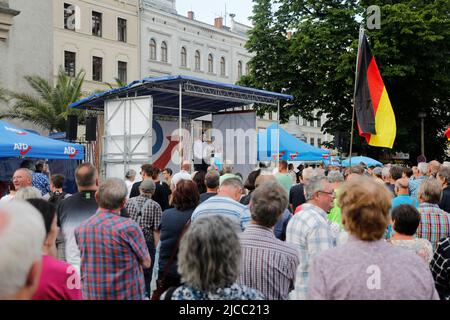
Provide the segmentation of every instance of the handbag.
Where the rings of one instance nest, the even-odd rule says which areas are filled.
[[[166,286],[165,280],[168,274],[170,266],[171,266],[178,250],[181,239],[184,234],[189,226],[191,222],[191,219],[189,218],[182,230],[176,244],[173,249],[170,257],[164,269],[161,279],[156,280],[156,288],[152,293],[151,300],[160,300],[161,295],[171,286]]]

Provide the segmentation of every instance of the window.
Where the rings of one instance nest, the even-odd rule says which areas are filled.
[[[248,69],[250,68],[248,63],[247,62],[246,67],[245,74],[248,75],[250,70]]]
[[[243,67],[242,65],[242,61],[238,61],[238,78],[241,78],[242,76]]]
[[[314,127],[314,120],[311,120],[310,122],[310,126],[313,127]]]
[[[95,57],[94,55],[93,59],[92,70],[92,80],[101,82],[102,80],[102,63],[103,59],[100,57]]]
[[[313,147],[314,145],[314,141],[315,143],[314,138],[310,138],[310,143]]]
[[[127,62],[119,61],[118,62],[118,79],[122,82],[127,83]]]
[[[166,42],[163,41],[161,45],[161,61],[166,62],[168,61],[168,51]]]
[[[319,128],[323,125],[321,123],[321,118],[319,117],[317,120],[317,125]]]
[[[118,18],[118,41],[125,42],[127,42],[127,21],[126,19]]]
[[[152,60],[156,60],[156,41],[153,39],[151,39],[150,42],[150,59]]]
[[[300,117],[298,117],[300,116],[296,117],[296,125],[299,125],[300,123]]]
[[[195,69],[196,71],[200,71],[200,52],[197,50],[195,53]]]
[[[303,119],[303,126],[307,126],[307,120],[305,119]]]
[[[183,67],[187,67],[187,52],[185,47],[182,47],[181,50],[181,66]]]
[[[321,138],[319,138],[317,139],[318,147],[321,147],[322,143],[322,142]]]
[[[65,71],[68,76],[75,77],[76,71],[76,53],[68,51],[64,51],[64,61]]]
[[[93,11],[92,14],[92,35],[100,37],[102,36],[102,13],[97,12]]]
[[[75,30],[75,8],[73,5],[66,3],[64,3],[64,28],[70,30]]]
[[[225,58],[223,57],[221,57],[220,64],[220,72],[221,76],[225,76],[226,74],[226,67]]]
[[[208,71],[209,73],[213,73],[214,71],[213,64],[214,62],[212,54],[209,54],[208,57]]]
[[[272,120],[273,116],[272,112],[269,112],[269,120]]]

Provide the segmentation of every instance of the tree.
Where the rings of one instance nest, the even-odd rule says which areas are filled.
[[[66,130],[66,119],[69,114],[74,114],[79,115],[81,111],[77,110],[69,109],[69,105],[82,97],[81,89],[84,79],[85,74],[82,70],[73,78],[68,76],[65,72],[63,68],[60,68],[57,78],[56,86],[54,87],[45,79],[38,76],[26,76],[25,79],[28,83],[36,92],[38,96],[25,93],[13,92],[8,92],[12,106],[4,112],[0,112],[0,119],[5,118],[18,119],[31,122],[51,132]]]
[[[442,159],[445,142],[440,131],[450,122],[449,108],[450,54],[449,0],[443,0],[363,1],[351,0],[278,0],[279,7],[274,13],[270,13],[270,1],[256,0],[253,14],[256,32],[251,31],[247,49],[257,55],[251,62],[250,75],[244,78],[244,84],[277,91],[281,88],[294,96],[293,104],[284,110],[281,119],[286,119],[291,115],[300,115],[310,120],[314,116],[313,111],[327,114],[329,120],[323,124],[324,131],[333,135],[336,131],[349,133],[352,113],[358,34],[361,17],[365,18],[365,8],[373,4],[379,5],[381,9],[381,29],[367,32],[370,44],[391,100],[397,120],[397,136],[393,151],[409,152],[413,160],[420,150],[420,123],[417,115],[419,111],[427,112],[426,125],[427,136],[434,137],[427,140],[426,153],[428,158]],[[372,147],[359,137],[355,128],[355,151],[378,157],[388,149]],[[288,30],[294,32],[290,40],[286,37],[280,44],[266,43],[275,41]],[[257,65],[263,65],[265,72],[258,72]],[[268,26],[268,32],[263,31]]]
[[[425,144],[425,154],[428,160],[436,159],[443,160],[447,142],[442,133],[450,122],[450,4],[448,0],[369,1],[365,0],[362,5],[374,4],[380,6],[382,26],[380,30],[369,30],[367,33],[389,94],[396,115],[397,127],[397,136],[394,148],[400,151],[409,152],[415,159],[420,153],[420,120],[417,113],[423,112],[427,114],[425,121],[425,133],[427,138]]]

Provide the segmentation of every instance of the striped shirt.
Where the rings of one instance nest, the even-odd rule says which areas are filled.
[[[242,250],[241,273],[238,282],[251,288],[256,289],[263,293],[267,300],[284,300],[288,299],[289,293],[294,287],[296,272],[299,261],[298,253],[295,247],[280,240],[275,237],[272,229],[254,224],[249,224],[243,233],[240,234],[240,238]]]
[[[302,210],[291,218],[288,224],[286,234],[286,242],[294,245],[299,252],[300,262],[298,267],[296,276],[295,289],[290,295],[290,299],[295,300],[302,300],[306,299],[309,274],[308,270],[311,263],[312,258],[319,253],[336,246],[336,236],[331,227],[332,222],[328,220],[326,212],[320,208],[310,203],[306,203],[302,205]]]
[[[223,215],[228,217],[233,220],[243,231],[251,219],[250,212],[248,207],[228,197],[218,196],[218,195],[208,199],[202,203],[197,207],[193,213],[191,218],[192,222],[201,217],[202,216],[217,214]]]
[[[421,216],[421,220],[417,230],[417,237],[427,239],[430,241],[433,246],[433,250],[435,249],[440,239],[445,238],[450,236],[450,215],[441,209],[439,208],[438,204],[424,203],[420,203],[418,210]]]

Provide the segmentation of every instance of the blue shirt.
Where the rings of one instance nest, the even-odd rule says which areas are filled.
[[[192,222],[201,217],[202,216],[217,214],[223,215],[229,218],[235,222],[243,231],[251,219],[250,212],[248,207],[230,198],[217,195],[210,198],[203,202],[197,207],[193,213],[191,218]]]
[[[412,197],[408,195],[398,195],[398,196],[392,199],[392,209],[393,209],[398,206],[404,204],[408,204],[417,208],[418,208],[419,203],[416,198]]]

